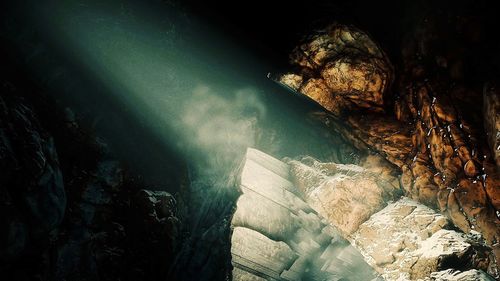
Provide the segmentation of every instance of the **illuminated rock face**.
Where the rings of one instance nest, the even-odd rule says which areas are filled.
[[[358,229],[359,225],[368,219],[371,215],[385,207],[387,201],[394,198],[394,195],[399,187],[398,181],[394,178],[390,181],[380,177],[359,166],[353,165],[347,165],[332,163],[321,163],[316,160],[309,157],[304,157],[299,161],[293,160],[288,162],[291,168],[292,178],[294,182],[300,189],[307,203],[316,211],[339,229],[344,236],[348,236]]]
[[[358,248],[370,264],[387,280],[418,280],[431,277],[431,273],[450,268],[457,270],[479,269],[487,271],[491,263],[491,249],[485,245],[478,233],[469,236],[453,230],[453,224],[444,216],[424,205],[405,197],[401,198],[397,180],[379,172],[375,173],[369,162],[365,161],[365,167],[332,163],[322,163],[310,157],[302,157],[298,160],[288,160],[292,180],[302,193],[305,201],[332,225],[340,230],[342,234]]]
[[[291,87],[317,100],[326,108],[334,112],[340,112],[346,104],[354,104],[363,108],[381,108],[383,104],[383,94],[392,81],[393,77],[391,66],[386,56],[380,48],[370,39],[368,35],[353,27],[338,25],[333,25],[328,27],[300,45],[292,52],[291,59],[292,63],[303,68],[301,73],[286,76],[282,79],[289,79]],[[317,87],[326,90],[327,94],[323,93],[318,97]],[[338,104],[341,99],[345,102]]]
[[[237,208],[232,220],[233,229],[231,250],[233,267],[233,280],[341,280],[371,280],[379,277],[388,280],[470,280],[489,280],[486,272],[491,264],[491,250],[484,242],[478,232],[468,235],[454,230],[453,225],[445,216],[411,199],[399,196],[398,180],[371,167],[373,163],[365,162],[366,167],[332,163],[323,163],[306,156],[296,160],[286,159],[282,162],[254,149],[248,149],[241,176],[241,188],[243,193],[238,199]],[[382,276],[376,277],[373,268]],[[353,242],[352,247],[346,240]]]
[[[402,198],[396,202],[390,204],[361,225],[352,237],[355,245],[365,256],[371,265],[383,275],[386,280],[415,280],[427,277],[433,272],[449,268],[472,269],[470,268],[487,270],[489,263],[489,251],[487,247],[473,237],[449,229],[451,225],[447,218],[423,205],[406,198]]]
[[[394,167],[387,168],[402,174],[401,183],[406,195],[432,208],[437,209],[450,218],[454,225],[467,233],[473,230],[481,233],[492,248],[498,261],[500,257],[500,176],[499,169],[494,159],[498,159],[498,114],[497,90],[493,87],[484,88],[484,103],[477,103],[483,94],[468,87],[454,71],[439,76],[432,65],[436,63],[432,47],[439,44],[439,35],[426,39],[427,34],[434,34],[433,29],[425,24],[415,37],[404,44],[402,72],[399,76],[397,96],[388,96],[387,91],[394,75],[391,64],[379,46],[365,34],[352,27],[336,25],[329,26],[324,30],[307,38],[291,53],[291,63],[298,71],[280,76],[280,81],[317,102],[328,111],[311,114],[361,151],[376,152]],[[430,64],[424,66],[415,58],[422,55],[428,58]],[[483,122],[488,133],[489,146],[484,137]],[[480,108],[484,106],[484,117]]]
[[[322,218],[301,198],[301,193],[290,180],[289,166],[282,162],[256,150],[249,149],[247,153],[241,176],[241,188],[243,193],[237,201],[237,208],[232,220],[233,229],[231,254],[234,268],[233,273],[233,280],[342,280],[372,280],[376,279],[377,274],[364,260],[360,253],[345,240],[336,229],[329,225],[327,221]]]
[[[425,279],[425,281],[492,281],[495,280],[480,270],[469,270],[464,272],[451,270],[446,270],[432,273],[430,277]]]

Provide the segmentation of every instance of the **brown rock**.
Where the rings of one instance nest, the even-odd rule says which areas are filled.
[[[494,85],[490,84],[486,84],[483,91],[483,103],[484,121],[484,125],[486,130],[488,142],[495,162],[496,162],[497,168],[500,168],[500,94],[498,88]]]
[[[311,116],[317,120],[324,123],[358,149],[379,154],[403,173],[401,180],[402,186],[409,196],[445,214],[465,233],[475,229],[481,233],[500,259],[500,175],[492,160],[498,161],[498,95],[493,86],[484,87],[484,121],[489,137],[489,148],[480,131],[482,119],[477,108],[478,91],[461,82],[464,76],[459,66],[464,63],[459,54],[451,60],[434,48],[439,37],[427,37],[434,31],[433,21],[423,22],[416,29],[415,37],[407,41],[403,49],[403,70],[401,74],[399,95],[394,101],[394,115],[388,114],[383,102],[388,97],[386,92],[393,79],[392,67],[382,50],[366,34],[352,27],[337,25],[331,25],[321,32],[312,36],[293,51],[290,62],[301,70],[295,76],[289,74],[282,77],[281,81],[310,97],[324,107],[330,113],[316,113]],[[448,74],[437,74],[432,64],[438,67],[451,66]],[[432,58],[432,63],[424,64],[415,56],[415,52],[427,58]]]
[[[393,78],[392,66],[383,51],[367,35],[354,27],[334,24],[329,26],[324,30],[305,41],[292,52],[291,63],[303,68],[300,75],[285,74],[279,80],[294,89],[298,89],[302,92],[333,112],[339,114],[337,109],[344,108],[346,102],[361,108],[377,109],[377,111],[383,111],[383,95],[392,82]],[[316,88],[321,88],[323,93],[320,97],[311,88],[320,81],[322,82]],[[343,104],[337,105],[339,97],[345,100]],[[320,74],[312,77],[312,73]]]
[[[383,178],[370,172],[362,167],[355,165],[347,165],[332,163],[321,163],[309,157],[305,157],[299,161],[293,160],[288,162],[291,168],[291,173],[294,183],[301,191],[306,202],[317,212],[324,217],[333,225],[339,229],[343,235],[347,237],[358,229],[359,225],[368,219],[374,213],[383,208],[386,204],[385,202],[393,198],[398,189],[397,180],[389,176]]]

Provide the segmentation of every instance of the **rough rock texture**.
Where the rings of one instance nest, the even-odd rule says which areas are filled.
[[[497,241],[500,237],[500,223],[497,212],[500,195],[499,185],[500,177],[494,165],[490,162],[489,151],[480,149],[471,125],[460,119],[454,105],[445,97],[435,98],[432,86],[424,83],[406,96],[412,98],[406,104],[418,109],[412,117],[415,121],[416,127],[413,137],[413,159],[406,165],[402,166],[402,185],[411,197],[439,209],[448,215],[459,228],[467,232],[473,229],[480,231],[493,247],[498,247]]]
[[[322,163],[310,157],[302,157],[298,160],[285,159],[290,166],[291,178],[306,202],[330,223],[341,231],[342,235],[350,240],[364,255],[367,261],[387,280],[415,280],[429,277],[432,272],[450,268],[457,270],[480,269],[485,271],[494,269],[494,260],[491,254],[491,249],[485,245],[478,232],[468,235],[453,230],[454,226],[445,216],[417,202],[405,197],[399,198],[400,191],[398,180],[394,177],[382,173],[373,166],[379,163],[377,158],[368,158],[364,163],[367,167],[332,163]],[[396,203],[386,203],[397,199]]]
[[[485,84],[483,91],[483,98],[484,124],[486,131],[488,143],[497,166],[497,170],[500,169],[500,94],[500,90],[497,85],[489,84]]]
[[[394,199],[399,189],[399,184],[397,179],[388,177],[383,178],[357,165],[348,165],[332,163],[322,163],[310,157],[303,157],[300,161],[294,160],[287,161],[291,168],[290,172],[294,183],[300,190],[302,195],[307,203],[317,212],[325,218],[342,232],[344,236],[348,236],[358,229],[359,225],[368,219],[371,215],[385,207],[387,201]]]
[[[441,38],[437,33],[445,38],[454,32],[453,24],[462,26],[468,22],[457,20],[438,25],[433,21],[422,21],[404,44],[402,73],[398,77],[398,94],[395,98],[390,96],[386,90],[393,76],[392,68],[380,49],[368,36],[354,35],[362,32],[350,27],[333,25],[305,40],[291,55],[291,63],[299,70],[295,73],[283,75],[280,81],[315,100],[329,112],[316,112],[313,117],[325,124],[359,149],[378,153],[402,172],[402,186],[409,196],[446,214],[457,227],[466,232],[478,230],[493,248],[498,261],[500,254],[500,221],[499,217],[500,177],[482,132],[482,103],[474,102],[474,98],[483,96],[465,83],[459,67],[442,70],[444,61],[459,65],[465,53],[458,53],[455,57],[435,59],[443,50],[435,48]],[[339,63],[346,60],[360,61],[371,66],[354,68]],[[357,46],[355,53],[345,52],[346,46]],[[436,26],[452,26],[451,30],[435,28]],[[375,84],[366,83],[366,78]],[[331,60],[337,63],[324,63]],[[394,110],[389,109],[393,102]],[[344,91],[353,91],[349,95]],[[358,75],[359,70],[365,75]]]
[[[423,205],[403,197],[372,216],[368,221],[364,222],[352,236],[355,246],[359,248],[368,260],[383,276],[387,280],[415,280],[430,276],[432,272],[450,268],[462,270],[475,269],[487,270],[490,262],[489,257],[489,249],[481,241],[476,238],[448,229],[451,225],[447,218]]]
[[[481,232],[487,241],[494,249],[498,260],[500,253],[500,221],[499,217],[500,177],[487,143],[483,129],[482,98],[484,81],[468,78],[463,65],[475,64],[467,60],[481,60],[464,46],[481,44],[481,39],[468,32],[460,32],[472,24],[478,24],[473,17],[463,16],[445,22],[440,10],[427,16],[429,20],[418,23],[409,39],[403,45],[403,71],[400,81],[400,92],[395,104],[396,119],[414,124],[415,128],[412,138],[412,161],[403,166],[403,186],[413,197],[431,206],[435,206],[450,217],[455,225],[467,233],[472,229]],[[438,49],[439,42],[455,42]]]
[[[301,67],[301,73],[283,77],[283,79],[291,81],[290,86],[316,100],[320,98],[323,106],[336,113],[347,108],[335,103],[353,104],[363,108],[382,108],[384,92],[391,83],[393,78],[392,70],[387,58],[381,49],[370,39],[368,35],[353,27],[338,25],[331,25],[311,37],[292,52],[291,59],[294,64]],[[329,95],[322,94],[317,88],[329,91]]]
[[[60,228],[52,253],[56,279],[111,280],[118,278],[129,278],[137,280],[150,280],[164,277],[172,260],[174,249],[178,234],[179,223],[176,212],[177,207],[172,195],[166,192],[141,189],[144,185],[123,169],[121,162],[104,158],[98,158],[96,165],[88,170],[80,170],[84,167],[74,167],[74,176],[67,186],[71,188],[71,195],[68,205],[69,212]]]
[[[317,118],[324,119],[324,122],[334,122],[333,127],[358,148],[365,149],[369,147],[382,153],[392,162],[396,164],[402,164],[405,156],[410,152],[411,141],[408,128],[393,118],[385,115],[384,101],[386,93],[394,78],[392,67],[387,57],[378,45],[366,34],[352,26],[332,25],[318,34],[309,38],[292,52],[290,57],[292,65],[299,69],[297,73],[289,73],[280,77],[281,82],[313,99],[334,115],[327,116],[320,114]],[[359,62],[360,66],[355,68],[338,61],[351,60]]]
[[[233,280],[241,281],[246,280],[290,280],[338,280],[344,278],[351,280],[372,280],[378,276],[363,259],[359,252],[344,239],[336,228],[331,226],[306,203],[302,200],[300,191],[290,180],[290,166],[272,157],[254,149],[248,149],[241,174],[241,189],[243,194],[238,198],[236,209],[231,224],[233,228],[231,248],[233,271]]]
[[[179,237],[180,222],[177,216],[177,203],[174,196],[164,191],[155,191],[140,189],[133,199],[131,206],[133,210],[132,217],[134,228],[129,230],[132,240],[138,244],[134,246],[135,256],[142,257],[138,267],[146,269],[143,278],[148,279],[162,279],[167,273],[168,268],[172,262],[175,249],[178,243]]]
[[[0,192],[1,227],[0,244],[0,275],[10,280],[154,280],[164,278],[170,263],[178,234],[177,205],[170,194],[160,191],[140,190],[146,185],[125,169],[109,152],[108,145],[89,130],[82,127],[74,113],[68,108],[63,109],[54,101],[39,93],[34,93],[29,85],[15,84],[2,79],[0,101]]]
[[[62,175],[53,139],[49,133],[42,127],[33,109],[24,102],[15,86],[6,81],[1,81],[0,89],[2,93],[0,97],[0,195],[1,199],[0,208],[2,215],[0,220],[1,228],[0,259],[3,263],[11,262],[26,254],[30,247],[46,239],[51,231],[58,227],[62,220],[65,213],[66,203],[66,197]]]
[[[423,280],[426,281],[493,281],[494,279],[483,271],[474,269],[463,272],[453,270],[449,269],[451,270],[446,270],[432,273],[430,277]]]

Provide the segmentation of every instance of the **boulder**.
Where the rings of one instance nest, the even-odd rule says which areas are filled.
[[[133,203],[137,213],[135,217],[139,220],[138,224],[143,228],[137,231],[146,235],[155,241],[163,245],[171,252],[173,249],[179,226],[179,221],[176,215],[176,200],[172,195],[164,191],[156,191],[141,189],[135,196]]]
[[[387,201],[393,199],[399,188],[397,179],[387,175],[382,177],[369,171],[361,166],[331,163],[322,163],[310,157],[304,157],[299,160],[288,160],[293,181],[300,191],[306,202],[317,212],[324,217],[347,237],[357,230],[362,223],[369,219],[371,215],[385,207]]]
[[[339,108],[344,105],[355,105],[362,108],[377,108],[382,110],[385,90],[391,85],[393,77],[393,70],[386,55],[368,35],[355,27],[337,24],[328,26],[323,30],[308,38],[291,53],[291,63],[302,68],[302,72],[298,74],[286,74],[281,77],[280,81],[312,98],[330,111],[340,113]],[[314,90],[318,87],[324,90],[324,96],[317,96],[318,92]],[[319,73],[319,77],[314,77],[313,73]]]
[[[494,281],[494,279],[483,271],[474,269],[462,272],[463,271],[459,271],[448,269],[450,270],[445,270],[437,272],[432,273],[429,278],[423,279],[426,281]]]
[[[334,24],[314,33],[299,44],[289,57],[295,72],[281,75],[280,82],[312,99],[325,109],[311,114],[312,118],[326,126],[362,152],[375,152],[392,164],[395,172],[402,173],[401,182],[406,195],[447,215],[458,228],[465,232],[479,231],[493,249],[498,260],[500,256],[500,174],[496,162],[498,158],[498,128],[497,91],[493,83],[486,84],[482,93],[472,83],[474,79],[467,80],[461,66],[472,54],[466,52],[468,44],[460,40],[451,48],[442,42],[464,36],[457,31],[467,25],[459,20],[443,21],[439,13],[447,14],[447,9],[421,19],[403,42],[402,72],[399,76],[397,96],[388,96],[393,75],[392,66],[382,50],[369,36],[354,28]],[[485,142],[483,127],[487,130],[489,145]],[[484,102],[478,102],[483,94]],[[395,110],[386,110],[393,105]]]
[[[353,243],[363,254],[371,265],[388,280],[414,280],[429,277],[432,272],[453,268],[462,270],[475,269],[487,270],[490,262],[490,255],[491,251],[478,236],[472,236],[452,230],[452,225],[447,218],[431,209],[408,198],[403,198],[391,204],[372,216],[369,220],[362,224],[352,236]]]
[[[341,277],[356,280],[371,280],[377,278],[377,274],[363,259],[360,253],[345,239],[341,235],[339,230],[328,224],[327,220],[313,210],[303,199],[300,189],[309,184],[305,178],[302,187],[295,186],[291,179],[293,172],[287,164],[257,150],[248,148],[241,174],[241,188],[242,194],[238,199],[235,211],[231,223],[233,229],[231,248],[233,269],[233,281],[272,279],[272,280],[337,280]]]

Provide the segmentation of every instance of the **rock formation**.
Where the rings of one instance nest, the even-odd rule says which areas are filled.
[[[430,278],[438,272],[449,269],[455,274],[458,271],[478,270],[495,274],[497,269],[491,248],[487,246],[479,233],[474,231],[467,235],[457,230],[451,221],[441,214],[424,205],[405,197],[400,197],[401,191],[395,184],[385,181],[391,178],[386,175],[375,174],[362,166],[331,163],[323,163],[309,157],[301,157],[297,160],[288,160],[292,181],[299,189],[301,197],[333,226],[363,254],[367,262],[387,280],[419,280]]]
[[[83,127],[70,109],[63,109],[43,94],[31,92],[28,86],[2,79],[0,101],[0,164],[2,171],[0,178],[0,226],[0,259],[1,263],[0,274],[9,280],[113,280],[122,279],[147,280],[164,278],[171,262],[178,237],[179,223],[176,210],[178,206],[172,196],[166,192],[141,189],[146,186],[110,154],[104,141]]]
[[[464,272],[451,270],[445,270],[438,272],[432,273],[429,278],[423,279],[426,281],[493,281],[494,279],[487,275],[483,272],[479,270],[469,270]]]
[[[475,269],[488,270],[490,250],[480,241],[450,229],[451,225],[445,217],[416,202],[403,198],[389,205],[362,224],[352,238],[355,244],[368,258],[379,272],[383,273],[386,280],[415,280],[427,277],[433,272],[448,268],[453,268],[462,270]]]
[[[494,88],[485,86],[485,121],[489,135],[490,147],[483,137],[481,108],[475,110],[474,98],[483,95],[463,84],[457,69],[450,69],[446,73],[435,71],[435,64],[442,65],[446,59],[437,60],[425,65],[419,55],[431,60],[438,52],[431,48],[440,40],[433,37],[428,39],[425,34],[433,34],[430,29],[434,27],[431,23],[423,23],[416,35],[404,45],[402,73],[395,73],[384,51],[367,35],[355,28],[348,26],[332,25],[308,38],[293,51],[290,57],[296,72],[282,75],[278,80],[314,100],[328,111],[314,113],[311,117],[326,124],[362,151],[375,152],[391,164],[384,165],[391,170],[401,173],[401,187],[408,196],[447,215],[457,227],[466,232],[479,231],[494,250],[496,257],[500,258],[500,224],[498,200],[500,196],[500,175],[493,160],[497,152],[495,145],[498,132]],[[392,95],[390,89],[394,78],[396,82],[396,95]]]
[[[290,181],[290,167],[285,163],[254,149],[248,149],[241,174],[241,188],[243,194],[239,197],[234,215],[231,223],[233,230],[231,242],[231,249],[233,269],[233,281],[254,280],[379,280],[376,273],[363,259],[359,252],[353,247],[340,235],[339,231],[320,216],[302,199],[301,191]]]
[[[350,164],[322,163],[310,157],[301,157],[295,160],[287,159],[283,162],[254,149],[248,149],[241,173],[241,184],[242,194],[239,198],[231,224],[233,229],[231,250],[233,267],[233,280],[304,280],[370,280],[377,278],[389,281],[394,280],[487,280],[492,277],[485,272],[495,273],[496,267],[491,248],[487,245],[479,232],[472,231],[469,235],[459,231],[448,218],[426,206],[406,197],[400,197],[401,191],[397,186],[396,179],[374,172],[367,168]],[[368,264],[381,276],[375,275]]]
[[[1,210],[2,214],[10,214],[1,216],[2,237],[6,240],[1,242],[0,257],[1,263],[17,260],[34,244],[38,244],[48,236],[50,232],[61,224],[66,210],[66,195],[61,171],[53,138],[41,125],[33,110],[24,103],[14,85],[4,81],[1,86],[0,107],[0,164],[2,171],[0,178]]]
[[[498,169],[500,166],[500,95],[499,90],[497,86],[492,84],[485,84],[483,92],[483,102],[484,124],[486,130],[487,140],[491,150]]]
[[[398,182],[396,178],[392,178],[392,182],[375,174],[370,172],[366,169],[356,165],[348,164],[322,163],[310,157],[303,157],[300,161],[294,160],[288,160],[291,170],[291,177],[303,195],[307,203],[315,210],[338,228],[342,232],[344,236],[350,236],[365,221],[373,214],[385,207],[387,201],[393,200],[398,192],[399,186]]]

